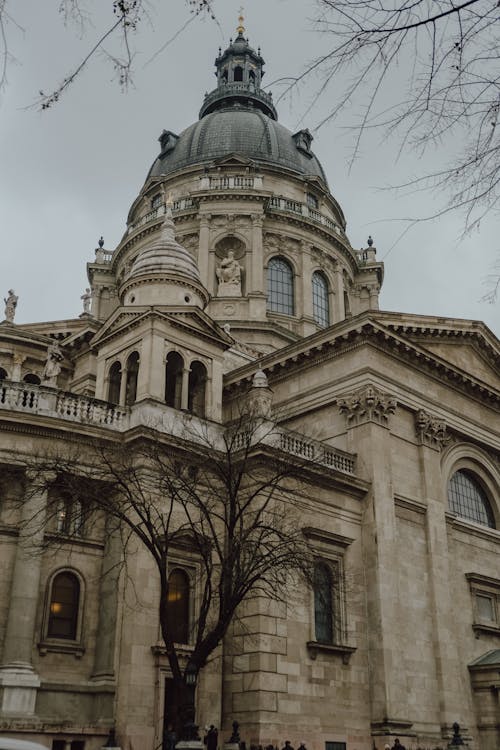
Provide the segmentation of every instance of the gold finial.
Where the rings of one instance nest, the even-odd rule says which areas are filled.
[[[245,29],[243,25],[244,18],[243,13],[243,8],[244,7],[240,6],[238,19],[239,23],[236,29],[239,35],[243,35]]]

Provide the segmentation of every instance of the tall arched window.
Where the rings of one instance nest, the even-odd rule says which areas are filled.
[[[287,261],[279,257],[272,257],[268,263],[267,276],[267,308],[271,311],[290,315],[294,315],[294,303],[293,272],[291,267]]]
[[[183,359],[179,353],[173,351],[168,353],[166,361],[166,375],[165,398],[166,404],[176,409],[181,409],[182,387],[182,381],[184,365]]]
[[[121,379],[122,375],[120,362],[116,361],[110,367],[108,379],[108,401],[115,404],[120,404]]]
[[[313,314],[315,320],[317,324],[323,327],[327,327],[330,323],[328,283],[323,273],[317,271],[313,273],[312,280]]]
[[[126,406],[132,405],[136,401],[138,373],[139,369],[139,356],[138,352],[134,351],[129,356],[127,360],[126,371]]]
[[[47,636],[53,638],[76,640],[77,636],[80,595],[80,583],[77,576],[69,571],[65,571],[56,575],[52,582],[50,597]]]
[[[454,473],[451,478],[448,485],[448,499],[450,510],[459,516],[466,519],[496,529],[494,515],[491,506],[485,492],[473,474],[466,470],[459,470]]]
[[[206,387],[207,379],[207,372],[205,367],[201,362],[195,361],[191,364],[189,376],[188,393],[188,410],[197,416],[201,417],[205,416]]]
[[[314,570],[314,606],[315,628],[315,638],[317,642],[329,644],[333,643],[334,637],[333,585],[332,573],[329,567],[326,563],[316,563]]]
[[[234,75],[233,79],[235,82],[239,82],[243,81],[243,68],[240,66],[236,66],[234,69]]]
[[[186,572],[180,568],[176,568],[170,573],[168,581],[169,586],[167,604],[167,628],[175,643],[187,644],[189,641],[190,593],[190,587],[189,578]]]

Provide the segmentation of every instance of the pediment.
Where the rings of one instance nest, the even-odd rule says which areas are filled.
[[[127,334],[131,328],[136,328],[144,323],[149,322],[151,318],[164,322],[167,327],[171,326],[183,328],[191,333],[209,339],[215,344],[225,349],[233,345],[233,339],[206,314],[198,308],[172,307],[166,308],[156,307],[120,308],[115,311],[98,333],[92,342],[93,347],[99,346],[111,338]]]
[[[252,166],[255,164],[252,160],[237,153],[233,152],[213,161],[214,165],[221,166],[229,166],[233,165],[242,166]]]

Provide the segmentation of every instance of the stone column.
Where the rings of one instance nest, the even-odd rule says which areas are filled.
[[[372,385],[367,385],[338,399],[339,411],[345,415],[348,429],[348,450],[358,453],[360,467],[366,472],[364,478],[371,482],[371,491],[365,501],[362,530],[364,562],[367,592],[369,661],[372,666],[370,673],[371,716],[372,730],[379,735],[382,725],[394,728],[403,735],[405,725],[411,727],[411,722],[406,722],[406,689],[405,678],[398,666],[398,656],[394,653],[392,635],[397,625],[398,594],[396,532],[396,519],[392,481],[392,466],[390,420],[396,409],[396,400]]]
[[[263,265],[263,246],[262,235],[263,219],[262,215],[252,214],[252,245],[251,268],[251,277],[247,282],[247,292],[254,294],[256,293],[260,294],[264,294]]]
[[[212,291],[213,285],[213,279],[208,278],[209,245],[210,231],[210,224],[211,214],[200,214],[199,246],[198,257],[198,266],[202,282],[209,291]]]
[[[333,297],[333,303],[331,313],[331,323],[337,323],[345,318],[343,291],[344,291],[342,270],[337,263],[335,274],[336,283],[335,284],[336,288]]]
[[[120,406],[125,406],[126,395],[127,373],[127,367],[122,365],[121,372],[120,390],[119,403]]]
[[[188,409],[189,384],[189,380],[190,368],[184,368],[182,374],[181,397],[181,409],[186,410]]]
[[[435,662],[439,696],[440,723],[444,734],[452,731],[453,722],[463,714],[463,706],[468,704],[468,696],[463,695],[462,679],[459,668],[461,663],[458,645],[453,635],[456,630],[452,621],[454,609],[451,594],[447,533],[445,513],[442,494],[442,478],[440,452],[449,440],[445,423],[432,416],[421,409],[415,416],[415,426],[418,440],[420,444],[420,473],[422,484],[422,497],[427,506],[426,521],[429,578],[432,608]]]
[[[47,504],[47,483],[56,477],[46,473],[43,477],[27,471],[25,496],[22,508],[20,528],[13,573],[9,609],[3,655],[3,664],[0,668],[0,687],[2,688],[1,713],[29,716],[34,714],[37,690],[40,685],[40,680],[33,667],[32,660],[32,652],[35,638],[35,624],[39,597],[40,575],[42,559],[42,550]]]
[[[106,524],[106,545],[102,561],[99,601],[99,617],[95,645],[94,661],[92,677],[92,681],[114,681],[115,677],[114,665],[117,618],[118,588],[121,568],[120,563],[122,556],[123,548],[116,519],[108,518]]]

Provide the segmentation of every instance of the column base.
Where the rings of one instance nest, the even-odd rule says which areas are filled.
[[[35,710],[37,691],[41,683],[40,679],[34,671],[32,666],[26,663],[14,663],[0,667],[0,712],[2,715],[23,716],[34,716]]]

